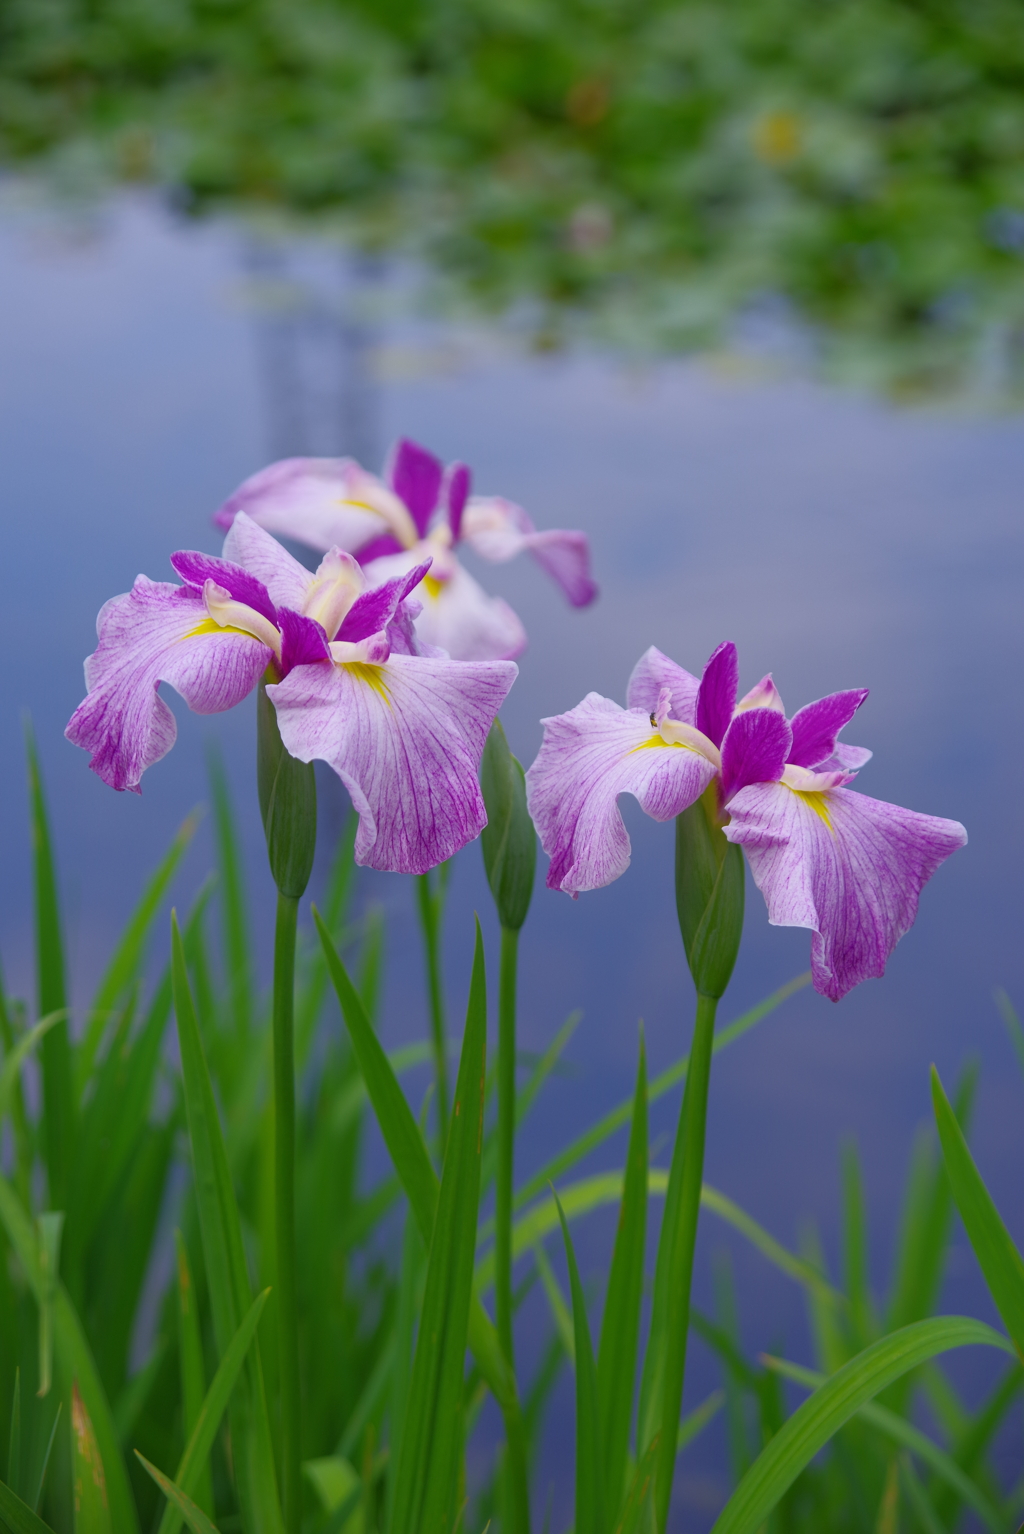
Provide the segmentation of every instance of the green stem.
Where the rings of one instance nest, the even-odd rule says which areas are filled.
[[[437,1110],[440,1139],[440,1153],[443,1158],[448,1128],[448,1094],[446,1030],[441,978],[440,931],[443,896],[443,885],[434,890],[429,872],[417,877],[418,905],[425,946],[432,1044],[434,1057]]]
[[[502,927],[499,992],[499,1034],[497,1072],[497,1150],[495,1228],[495,1298],[496,1326],[503,1350],[510,1366],[514,1369],[512,1293],[512,1220],[516,1092],[516,1011],[518,930]]]
[[[717,1000],[698,993],[696,1020],[682,1110],[682,1123],[672,1159],[682,1156],[680,1200],[670,1266],[672,1302],[668,1311],[665,1347],[665,1369],[655,1491],[656,1523],[658,1534],[666,1530],[672,1489],[685,1369],[691,1286],[703,1172],[708,1094]]]
[[[298,899],[278,893],[275,936],[273,998],[274,1113],[276,1274],[281,1394],[281,1458],[283,1522],[287,1534],[301,1534],[300,1411],[299,1352],[296,1283],[295,1184],[294,983]]]

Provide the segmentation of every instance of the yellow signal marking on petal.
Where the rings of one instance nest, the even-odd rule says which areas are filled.
[[[825,792],[817,791],[812,792],[790,789],[798,799],[805,803],[823,822],[830,833],[835,834],[829,811]]]
[[[638,751],[646,749],[651,749],[660,747],[685,749],[690,751],[694,754],[701,755],[695,749],[684,742],[679,741],[673,742],[666,742],[660,734],[656,733],[648,739],[631,749],[628,754],[633,754]]]
[[[382,674],[382,668],[365,662],[342,662],[343,669],[367,685],[382,698],[385,703],[390,707],[391,703],[390,695]]]
[[[436,600],[442,593],[444,589],[444,584],[428,573],[423,579],[421,583],[430,597]]]
[[[194,637],[220,635],[240,635],[251,639],[255,642],[262,644],[263,640],[258,640],[254,635],[243,629],[228,625],[222,626],[210,618],[206,618],[192,629],[179,637],[179,641]]]

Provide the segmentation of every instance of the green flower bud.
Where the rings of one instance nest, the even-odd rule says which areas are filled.
[[[500,721],[495,718],[486,743],[481,764],[481,787],[489,821],[481,836],[484,865],[501,924],[505,929],[518,930],[525,922],[532,895],[536,858],[536,834],[526,806],[525,779],[522,766],[511,753]]]
[[[266,693],[265,677],[259,685],[257,700],[257,771],[258,793],[272,875],[280,894],[293,899],[299,899],[307,887],[314,859],[316,836],[316,789],[313,763],[301,763],[286,751],[280,736],[275,708]]]
[[[716,781],[712,783],[701,798],[676,818],[676,858],[675,873],[677,914],[689,966],[698,994],[717,999],[724,993],[734,968],[742,932],[744,909],[744,864],[740,847],[729,843],[722,832]]]

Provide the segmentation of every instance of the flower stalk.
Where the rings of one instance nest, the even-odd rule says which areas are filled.
[[[447,879],[447,865],[442,865],[437,872],[436,884],[430,871],[417,876],[417,902],[424,942],[432,1045],[434,1062],[439,1144],[442,1157],[448,1134],[448,1106],[447,1039],[441,963],[441,928]]]

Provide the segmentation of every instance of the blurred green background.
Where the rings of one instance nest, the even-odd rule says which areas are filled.
[[[62,192],[85,198],[110,181],[158,183],[191,215],[226,206],[325,228],[369,250],[408,251],[445,278],[446,298],[524,314],[536,345],[553,347],[582,332],[640,351],[723,346],[749,313],[771,305],[800,336],[817,369],[904,396],[965,395],[987,403],[1014,398],[1024,377],[1024,29],[1018,0],[619,0],[3,0],[0,4],[0,158],[9,167],[41,167]]]

